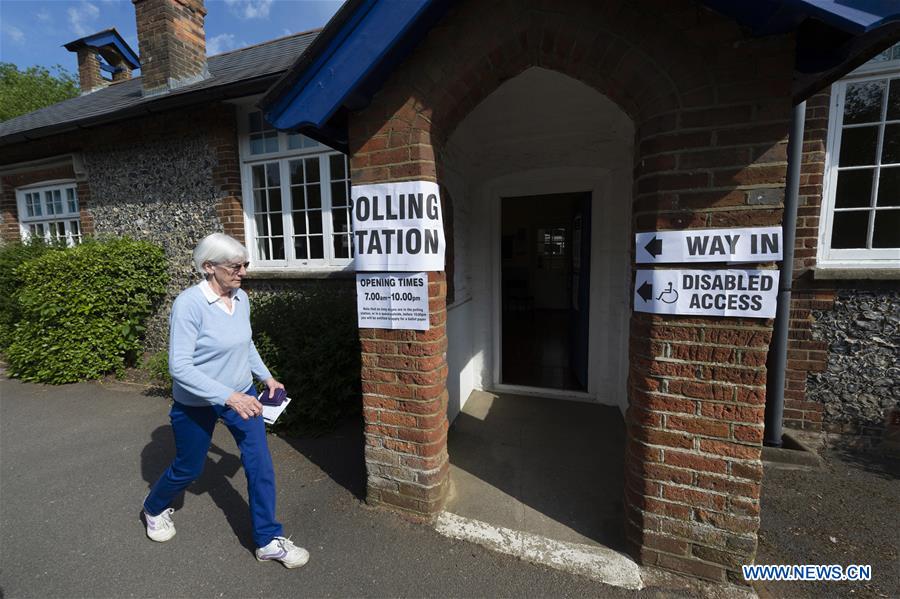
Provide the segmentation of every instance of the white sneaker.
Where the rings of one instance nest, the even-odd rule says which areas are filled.
[[[258,561],[270,561],[268,560],[280,561],[286,568],[296,568],[305,565],[309,558],[309,554],[307,550],[303,548],[295,546],[290,539],[283,537],[275,537],[271,542],[264,547],[256,549],[255,555]]]
[[[148,537],[152,540],[158,542],[165,542],[172,538],[176,533],[175,527],[171,515],[175,509],[169,508],[156,516],[152,516],[144,510],[143,513],[146,523],[146,532]]]

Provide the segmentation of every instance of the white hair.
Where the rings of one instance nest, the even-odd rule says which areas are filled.
[[[249,253],[245,246],[232,237],[222,233],[213,233],[202,239],[193,251],[193,263],[198,273],[205,278],[207,274],[204,268],[205,263],[219,264],[233,260],[245,261],[249,258]]]

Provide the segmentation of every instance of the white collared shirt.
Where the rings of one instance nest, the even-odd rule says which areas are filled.
[[[215,293],[211,288],[207,280],[203,280],[198,285],[207,301],[211,304],[216,303],[220,309],[230,315],[234,315],[234,302],[239,299],[236,288],[230,291],[231,303],[230,308],[227,306],[222,297]]]

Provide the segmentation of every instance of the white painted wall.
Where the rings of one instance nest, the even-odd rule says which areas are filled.
[[[454,200],[456,302],[448,308],[449,417],[452,421],[473,389],[489,389],[497,387],[499,356],[499,199],[509,197],[591,190],[593,199],[589,392],[558,394],[567,397],[626,407],[628,313],[630,273],[631,192],[634,128],[629,118],[613,102],[581,82],[552,71],[534,67],[503,85],[471,112],[452,135],[441,158],[445,183]]]
[[[452,422],[458,414],[473,389],[480,388],[475,379],[475,372],[478,367],[479,358],[475,350],[471,324],[473,309],[472,296],[472,271],[470,262],[477,253],[472,251],[473,237],[470,232],[472,225],[472,207],[471,202],[466,201],[466,185],[462,177],[450,165],[444,168],[442,182],[450,194],[453,202],[455,268],[454,275],[455,298],[453,304],[447,306],[447,328],[448,344],[447,357],[449,372],[447,383],[449,397],[448,406],[448,419]]]

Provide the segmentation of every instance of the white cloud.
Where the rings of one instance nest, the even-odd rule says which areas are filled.
[[[14,43],[19,44],[23,44],[25,40],[25,35],[23,31],[15,26],[3,24],[2,29],[3,33]]]
[[[52,21],[52,16],[47,9],[42,9],[34,16],[40,21],[46,23]]]
[[[84,36],[95,32],[87,28],[92,26],[91,22],[96,20],[100,13],[100,9],[95,5],[88,2],[82,2],[76,7],[70,7],[67,12],[70,26],[75,35]]]
[[[224,0],[232,13],[242,19],[264,19],[268,18],[270,10],[273,0]]]
[[[207,39],[206,46],[207,55],[214,55],[234,49],[239,46],[235,39],[235,34],[224,33]]]

